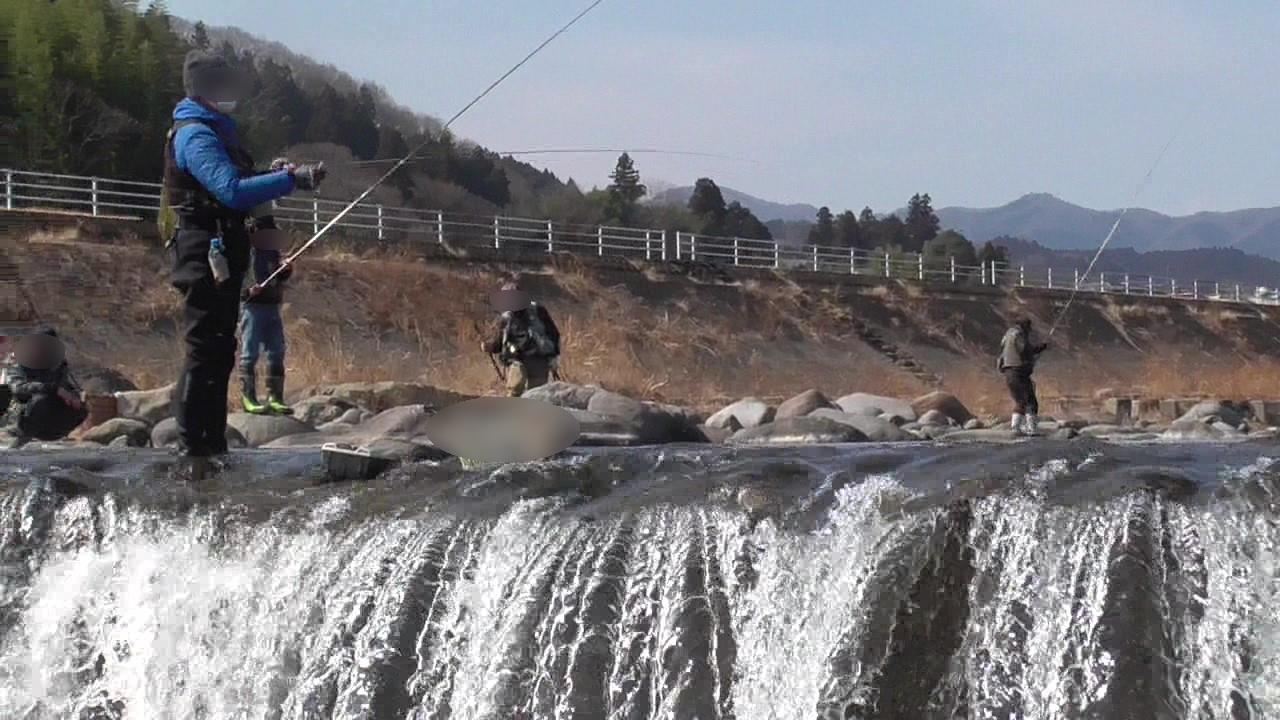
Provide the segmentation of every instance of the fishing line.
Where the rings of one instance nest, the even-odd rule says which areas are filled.
[[[557,148],[502,151],[490,151],[499,156],[518,156],[564,154],[602,154],[607,153],[654,154],[710,158],[751,163],[759,163],[753,159],[706,152],[649,148],[632,149],[622,148],[594,148]],[[366,166],[398,162],[398,159],[389,158],[353,161],[345,164],[351,166]],[[442,156],[442,153],[428,153],[416,156],[413,160],[423,160]]]
[[[1129,211],[1142,193],[1150,183],[1154,173],[1165,155],[1176,139],[1190,114],[1190,109],[1168,141],[1161,149],[1150,168],[1135,190],[1127,205],[1122,210],[1087,267],[1079,282],[1075,284],[1066,304],[1058,314],[1048,332],[1048,337],[1052,337],[1057,328],[1071,306],[1081,286],[1087,279],[1106,248],[1116,233],[1124,217]]]
[[[413,148],[391,168],[332,218],[317,232],[295,252],[291,255],[266,278],[253,286],[260,290],[276,278],[283,270],[311,247],[344,217],[362,202],[378,187],[392,176],[395,172],[408,163],[423,149],[433,142],[433,138],[429,138]],[[441,128],[442,134],[456,121],[502,83],[550,44],[603,2],[603,0],[594,1],[493,82],[474,98],[454,114]]]

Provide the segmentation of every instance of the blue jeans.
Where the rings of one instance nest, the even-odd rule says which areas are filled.
[[[241,368],[251,374],[256,365],[261,352],[265,351],[269,377],[284,377],[286,344],[284,328],[279,305],[259,303],[244,303],[241,328],[242,341]]]

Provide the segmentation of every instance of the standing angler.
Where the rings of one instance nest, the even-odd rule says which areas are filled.
[[[1036,344],[1032,334],[1032,322],[1030,318],[1023,318],[1003,336],[1001,351],[997,359],[997,367],[1004,374],[1015,407],[1011,419],[1011,429],[1015,434],[1034,435],[1038,432],[1038,401],[1032,376],[1037,359],[1048,347],[1047,343]]]
[[[560,333],[546,308],[530,299],[515,283],[506,283],[494,296],[494,306],[501,314],[495,321],[489,338],[482,342],[482,351],[497,356],[505,369],[505,385],[510,396],[518,397],[528,390],[546,384],[556,370],[560,353]]]
[[[184,295],[185,361],[174,395],[174,411],[183,455],[189,459],[192,479],[202,478],[212,457],[225,455],[228,384],[235,365],[237,325],[242,285],[249,263],[251,229],[275,225],[267,214],[254,219],[254,208],[298,190],[314,190],[326,174],[322,164],[292,166],[281,162],[279,169],[259,173],[238,139],[235,122],[228,116],[244,93],[243,80],[222,56],[205,51],[193,51],[185,58],[183,75],[187,97],[178,103],[173,114],[174,124],[165,147],[164,195],[161,212],[162,228],[172,211],[173,232],[166,232],[173,257],[172,284]]]
[[[266,413],[292,415],[293,411],[284,402],[286,341],[281,309],[285,282],[294,274],[292,265],[282,262],[281,252],[287,245],[288,235],[279,229],[259,229],[252,234],[251,263],[254,283],[245,298],[241,328],[241,403],[245,411],[252,414]],[[260,352],[265,352],[267,364],[266,388],[268,393],[266,403],[260,402],[257,395],[255,371]],[[271,280],[265,280],[279,268],[280,272]]]

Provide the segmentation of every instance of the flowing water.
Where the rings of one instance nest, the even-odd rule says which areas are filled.
[[[766,450],[654,448],[575,454],[544,463],[465,472],[454,464],[414,466],[367,484],[319,483],[316,457],[248,452],[215,484],[191,489],[165,480],[167,457],[156,452],[0,455],[0,718],[412,718],[416,720],[541,718],[638,720],[644,718],[1280,718],[1280,462],[1280,446],[1120,446],[1084,442],[952,447],[825,447]]]

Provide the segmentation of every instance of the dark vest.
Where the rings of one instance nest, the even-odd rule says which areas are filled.
[[[174,151],[174,139],[181,128],[194,124],[204,124],[216,133],[216,129],[199,120],[177,120],[167,135],[164,151],[164,188],[169,204],[178,216],[180,228],[187,229],[196,228],[215,234],[224,233],[244,224],[247,214],[229,208],[222,204],[193,176],[178,166]],[[219,134],[230,159],[243,176],[254,175],[253,157],[242,147],[228,142]]]

